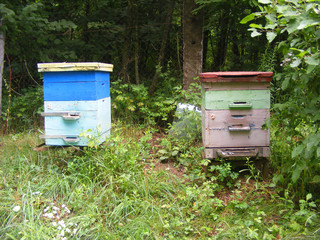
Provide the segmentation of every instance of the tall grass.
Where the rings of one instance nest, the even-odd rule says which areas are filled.
[[[302,200],[298,210],[287,195],[283,196],[278,194],[276,188],[269,183],[259,182],[250,184],[239,178],[237,183],[224,178],[206,176],[201,171],[201,151],[191,154],[192,149],[179,148],[181,152],[175,158],[175,164],[185,164],[185,178],[178,178],[167,170],[155,170],[154,165],[155,157],[151,140],[154,129],[137,127],[118,122],[113,128],[113,135],[102,145],[96,148],[54,148],[38,152],[32,149],[40,143],[37,133],[31,132],[5,136],[1,138],[0,157],[1,166],[0,173],[0,239],[7,239],[273,239],[288,236],[309,236],[313,238],[318,236],[319,221],[312,198]],[[221,166],[220,172],[230,173],[231,169]],[[226,187],[226,181],[235,185]],[[194,181],[194,175],[201,176]],[[192,160],[198,164],[190,164]]]

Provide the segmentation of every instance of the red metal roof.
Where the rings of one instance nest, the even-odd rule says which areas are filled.
[[[273,72],[268,72],[248,71],[233,71],[229,72],[212,72],[200,73],[199,76],[201,82],[269,82],[272,80]]]

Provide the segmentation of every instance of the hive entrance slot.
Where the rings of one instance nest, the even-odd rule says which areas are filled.
[[[252,127],[241,124],[233,124],[230,126],[228,126],[228,130],[231,132],[244,131],[249,131],[252,129],[250,128]]]
[[[67,136],[62,139],[67,143],[75,143],[79,142],[80,139],[78,137],[74,136]]]
[[[238,110],[245,109],[250,109],[252,108],[252,104],[248,102],[242,101],[235,101],[229,104],[229,106],[230,109],[240,109]]]
[[[237,119],[242,119],[246,117],[246,115],[232,115],[232,118]]]
[[[249,104],[246,102],[235,102],[232,104]]]

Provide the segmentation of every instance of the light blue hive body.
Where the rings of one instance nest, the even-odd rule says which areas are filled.
[[[45,138],[45,144],[59,146],[67,145],[82,146],[88,146],[91,142],[95,144],[99,144],[106,140],[110,133],[111,127],[111,110],[110,87],[110,73],[113,67],[111,64],[95,63],[40,63],[38,67],[39,72],[43,72],[44,104],[44,111],[42,114],[45,119],[45,135],[41,137]]]

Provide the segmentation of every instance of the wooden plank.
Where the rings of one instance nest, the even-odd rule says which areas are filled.
[[[108,101],[109,98],[104,98],[106,99],[102,99],[95,101],[44,101],[44,112],[48,112],[77,111],[79,110],[84,111],[94,111],[98,110],[98,106],[97,102],[102,101]]]
[[[239,148],[205,148],[204,152],[205,154],[205,158],[210,159],[215,159],[219,157],[219,152],[226,152],[228,157],[226,158],[233,159],[240,159],[237,157],[248,157],[249,154],[250,156],[250,152],[246,150],[250,150],[258,152],[257,153],[257,157],[262,157],[266,158],[270,157],[270,147],[259,147],[251,146],[247,148],[243,147]]]
[[[44,93],[44,101],[66,101],[89,100],[95,100],[111,96],[110,95],[110,74],[107,72],[102,72],[89,71],[85,72],[48,72],[44,73],[43,89]]]
[[[270,90],[248,90],[244,91],[240,90],[230,90],[228,91],[204,91],[202,95],[202,102],[205,109],[220,110],[225,110],[229,109],[229,104],[241,103],[245,103],[252,104],[252,109],[270,109]]]
[[[101,71],[112,72],[113,70],[113,66],[114,65],[110,64],[95,62],[64,62],[62,63],[39,63],[37,64],[39,73],[40,72],[56,72],[77,71]]]
[[[266,82],[249,82],[251,83],[245,82],[235,82],[221,83],[206,82],[202,83],[202,87],[203,87],[205,91],[213,91],[232,90],[266,90],[270,89],[270,84]]]
[[[97,132],[101,131],[103,132],[111,128],[111,122],[106,120],[104,121],[98,119],[97,112],[91,111],[87,111],[85,112],[81,112],[81,117],[77,120],[72,121],[70,120],[65,120],[61,117],[45,117],[45,135],[78,135],[85,132],[90,129],[93,135]]]
[[[110,91],[109,82],[68,82],[66,83],[44,83],[43,87],[44,95],[44,101],[81,101],[98,100],[103,98],[110,97]]]
[[[102,99],[95,101],[46,101],[44,105],[45,113],[49,114],[54,116],[45,116],[45,136],[78,136],[82,133],[86,132],[87,130],[91,130],[90,134],[95,138],[99,139],[99,136],[104,133],[110,131],[111,127],[111,102],[110,97],[108,98]],[[73,112],[75,111],[81,114],[79,120],[66,120],[60,115],[55,116],[56,111],[57,113],[65,112]],[[53,138],[55,140],[49,139],[46,140],[46,144],[53,145],[59,143],[63,145],[65,144],[69,145],[62,139]],[[87,141],[82,137],[79,144],[83,144]],[[74,145],[78,145],[76,142]]]
[[[89,71],[80,71],[70,72],[66,71],[68,72],[44,72],[43,75],[43,79],[45,83],[61,83],[76,82],[80,84],[83,82],[103,82],[110,81],[110,74],[109,72]]]
[[[262,126],[263,126],[267,118],[269,118],[270,114],[268,109],[240,110],[235,111],[225,110],[221,110],[209,111],[202,109],[202,127],[203,143],[205,147],[237,147],[260,146],[269,146],[269,130],[262,130]],[[239,131],[231,132],[229,127],[240,125],[246,127],[250,127],[250,131]]]
[[[236,124],[250,125],[252,127],[257,127],[261,128],[264,123],[265,123],[266,119],[270,117],[269,109],[254,109],[252,110],[210,110],[204,111],[203,119],[204,121],[203,127],[208,128],[206,129],[213,128],[227,128],[231,125]]]
[[[256,128],[248,132],[231,132],[226,129],[210,129],[206,130],[207,134],[207,139],[204,140],[204,148],[211,147],[240,147],[263,146],[269,146],[270,142],[269,137],[269,131]]]
[[[206,130],[208,127],[208,123],[209,119],[206,113],[207,112],[204,107],[202,107],[201,112],[202,127],[201,131],[202,129],[202,140],[204,147],[207,141],[208,141],[210,132]],[[208,114],[209,116],[211,115],[209,114]]]
[[[88,146],[89,142],[89,139],[81,137],[79,142],[73,143],[70,142],[70,143],[65,142],[62,138],[48,138],[45,140],[45,144],[47,145],[54,146],[71,146],[69,145],[76,146]],[[110,135],[110,130],[106,131],[108,132],[101,133],[96,139],[98,143],[99,144],[103,143]],[[67,138],[67,135],[66,136]]]
[[[89,129],[95,129],[100,126],[101,130],[111,128],[111,103],[110,98],[108,98],[95,101],[79,101],[72,104],[71,101],[63,104],[59,101],[54,102],[54,101],[45,103],[45,113],[66,112],[79,112],[81,117],[77,120],[66,120],[60,116],[45,116],[45,127],[46,135],[66,135],[64,134],[76,135],[80,133]]]

